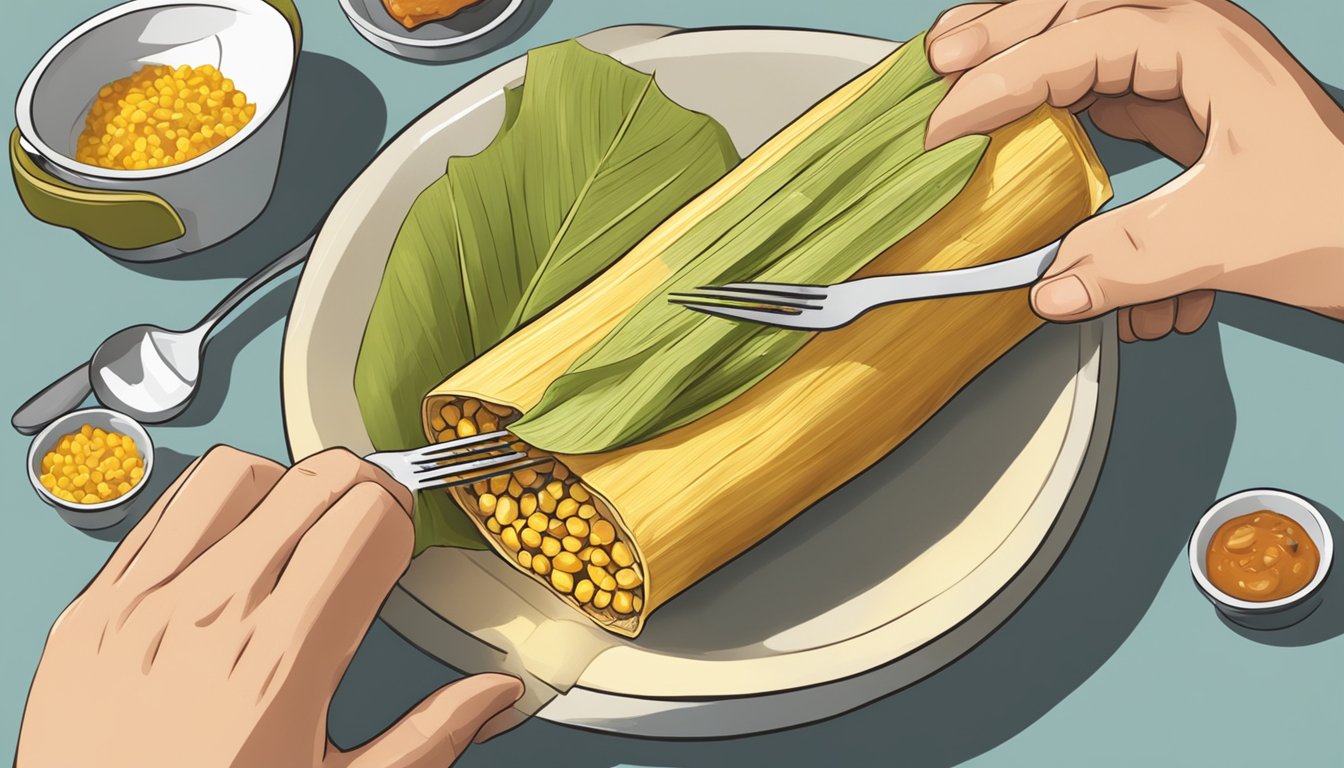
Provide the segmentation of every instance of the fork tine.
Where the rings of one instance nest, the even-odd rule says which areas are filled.
[[[820,302],[824,296],[809,300],[805,298],[787,297],[772,293],[730,290],[717,287],[702,287],[691,291],[670,293],[669,298],[695,301],[716,300],[732,301],[738,303],[753,303],[801,310],[820,309]]]
[[[763,310],[738,308],[719,305],[673,301],[689,309],[725,319],[754,322],[773,326],[804,330],[815,330],[821,327],[807,320],[808,314],[788,314]]]
[[[491,432],[441,443],[432,444],[403,454],[406,458],[413,460],[449,454],[460,449],[499,439],[510,434],[506,429]]]
[[[502,466],[528,457],[524,451],[489,457],[463,462],[434,465],[427,465],[419,467],[413,473],[413,478],[426,480],[453,475],[459,475]]]
[[[518,450],[517,445],[521,445],[521,441],[514,438],[479,445],[455,451],[427,451],[407,456],[408,461],[415,466],[427,465],[432,466],[441,466],[445,460],[456,460],[466,457],[500,451],[511,451]]]
[[[707,286],[722,290],[760,292],[775,294],[786,297],[802,298],[806,297],[822,299],[828,295],[828,286],[805,284],[775,283],[767,282],[736,282],[714,286]]]
[[[452,487],[471,484],[480,481],[503,475],[509,475],[520,470],[546,463],[551,459],[536,458],[527,461],[502,465],[491,468],[486,472],[469,474],[465,476],[454,474],[439,474],[432,473],[416,474],[415,480],[418,490],[440,487]]]

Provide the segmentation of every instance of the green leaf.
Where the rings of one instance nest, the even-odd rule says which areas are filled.
[[[826,284],[844,280],[932,216],[958,194],[970,178],[988,143],[986,136],[965,137],[927,153],[923,146],[925,124],[948,88],[925,60],[921,37],[905,45],[892,66],[871,87],[733,197],[680,236],[662,255],[673,274],[548,388],[539,403],[509,429],[530,444],[557,453],[596,453],[648,439],[690,422],[723,405],[775,370],[811,337],[810,333],[730,321],[693,312],[667,302],[667,294],[703,285],[748,280]]]
[[[711,118],[682,108],[666,97],[651,78],[571,41],[530,51],[524,86],[506,91],[502,130],[485,150],[475,156],[451,158],[445,175],[422,192],[410,209],[394,244],[368,322],[356,366],[354,389],[372,442],[381,451],[424,445],[420,405],[427,391],[609,266],[670,214],[728,171],[738,160],[727,132]],[[417,502],[416,554],[433,545],[484,547],[481,537],[445,492],[424,493]]]

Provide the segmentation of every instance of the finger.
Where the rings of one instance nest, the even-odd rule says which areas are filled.
[[[1208,290],[1201,290],[1186,293],[1177,298],[1177,313],[1175,323],[1175,329],[1178,333],[1185,334],[1194,333],[1203,325],[1210,315],[1216,295],[1214,291]]]
[[[925,146],[934,147],[961,136],[988,132],[1023,116],[1045,103],[1060,108],[1068,108],[1094,91],[1099,94],[1120,94],[1132,89],[1138,52],[1135,40],[1150,48],[1170,48],[1165,38],[1155,37],[1155,24],[1142,10],[1118,9],[1050,29],[1039,36],[1033,37],[963,73],[930,117]],[[1164,61],[1168,58],[1155,53],[1151,57]]]
[[[409,490],[395,481],[381,469],[343,449],[331,449],[305,459],[294,466],[284,475],[251,515],[220,543],[215,567],[226,568],[259,585],[272,586],[304,534],[335,502],[360,483],[376,483],[386,489],[409,515],[414,500]]]
[[[946,10],[940,14],[926,36],[926,41],[930,43],[938,38],[971,20],[999,7],[1000,3],[996,2],[989,3],[974,3],[956,6]]]
[[[482,725],[517,701],[523,691],[522,683],[517,678],[495,674],[480,674],[457,681],[432,694],[386,731],[368,744],[350,752],[336,755],[332,763],[343,768],[437,768],[452,764],[471,742]]]
[[[164,511],[160,523],[149,537],[137,560],[143,567],[143,575],[158,583],[171,578],[183,570],[244,520],[275,485],[284,473],[284,468],[276,462],[226,446],[215,446],[204,455],[198,467],[176,492]],[[127,573],[137,570],[137,563]]]
[[[1125,343],[1132,343],[1138,340],[1132,329],[1130,308],[1125,307],[1118,310],[1117,315],[1117,329],[1120,340]]]
[[[1188,291],[1206,288],[1222,269],[1215,262],[1201,257],[1207,252],[1207,235],[1201,236],[1199,227],[1191,225],[1217,207],[1205,199],[1204,188],[1186,174],[1146,197],[1083,222],[1064,238],[1058,257],[1031,293],[1033,309],[1047,320],[1067,322],[1095,317],[1113,310],[1172,298]],[[1143,336],[1136,317],[1130,316],[1135,337]]]
[[[935,70],[944,74],[968,69],[1015,45],[1050,28],[1067,6],[1066,0],[1019,0],[1002,4],[998,7],[961,22],[955,27],[941,32],[929,47],[929,61]]]
[[[199,465],[203,457],[196,457],[164,491],[142,518],[127,534],[120,543],[94,581],[97,582],[104,579],[114,582],[120,579],[143,547],[152,532],[160,522],[163,512],[180,488]]]
[[[272,639],[286,648],[308,646],[299,664],[303,664],[333,692],[345,669],[388,594],[409,565],[414,542],[412,521],[398,500],[382,485],[364,481],[351,488],[307,530],[273,584],[259,583]]]
[[[1135,336],[1139,339],[1150,341],[1159,339],[1169,334],[1174,329],[1177,301],[1174,297],[1131,307],[1130,324]]]

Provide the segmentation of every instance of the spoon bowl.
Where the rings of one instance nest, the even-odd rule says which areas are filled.
[[[188,406],[197,391],[206,335],[201,327],[183,332],[172,331],[153,325],[137,325],[122,330],[112,335],[96,349],[91,359],[90,383],[97,400],[105,406],[127,414],[144,423],[160,423],[174,418]]]

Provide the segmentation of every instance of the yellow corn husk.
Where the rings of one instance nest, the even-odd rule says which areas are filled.
[[[624,636],[637,636],[650,612],[745,550],[903,442],[973,378],[1042,323],[1030,310],[1024,290],[901,304],[870,313],[847,327],[817,335],[777,369],[733,401],[688,424],[636,445],[600,453],[555,456],[556,462],[540,467],[542,526],[549,525],[545,487],[560,478],[576,490],[561,495],[588,497],[588,518],[568,509],[570,516],[590,521],[583,568],[557,585],[533,556],[531,574],[599,625]],[[1069,113],[1044,107],[995,133],[972,179],[952,202],[861,270],[857,276],[954,269],[988,263],[1029,251],[1056,238],[1100,207],[1110,194],[1109,183],[1082,129]],[[669,275],[659,252],[816,126],[832,117],[871,81],[866,74],[829,96],[664,223],[597,279],[436,387],[422,402],[427,436],[436,439],[429,422],[476,399],[505,414],[502,425],[535,406],[550,383],[613,328]],[[450,491],[496,550],[516,565],[520,559],[490,530],[476,493],[470,486]]]

